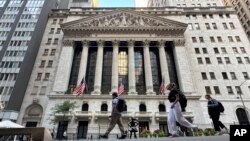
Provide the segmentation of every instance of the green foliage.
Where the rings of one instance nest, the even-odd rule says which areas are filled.
[[[52,114],[49,116],[52,116],[52,119],[50,119],[51,123],[55,123],[59,121],[64,121],[65,119],[65,114],[69,113],[69,112],[74,110],[74,109],[78,107],[77,105],[76,107],[76,102],[71,102],[68,100],[60,104],[56,104],[55,107],[52,108],[51,111],[52,109]],[[63,117],[59,117],[54,115],[57,113],[62,113],[63,115]]]
[[[139,138],[140,137],[146,138],[151,135],[151,132],[149,130],[145,130],[143,131],[139,134]]]
[[[158,129],[153,132],[153,136],[155,136],[158,137],[156,136],[161,137],[165,137],[165,132],[159,129]]]
[[[203,136],[201,135],[207,136],[211,136],[215,135],[216,131],[214,129],[210,128],[207,128],[203,130],[202,129],[198,129],[198,131],[197,132],[193,132],[194,136]]]

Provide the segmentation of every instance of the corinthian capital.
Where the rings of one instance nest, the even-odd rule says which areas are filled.
[[[149,47],[150,41],[148,40],[144,40],[143,43],[144,46]]]
[[[87,46],[89,42],[90,41],[84,40],[82,41],[80,42],[82,42],[82,46]]]
[[[127,43],[128,41],[128,46],[130,47],[134,47],[134,42],[136,41],[132,40],[128,40]]]
[[[178,39],[174,40],[175,47],[176,46],[184,46],[185,44],[185,39]]]
[[[104,42],[106,41],[101,40],[97,41],[98,47],[101,47],[99,46],[103,47],[104,46]]]
[[[113,47],[115,47],[119,46],[120,41],[116,40],[114,40],[112,41]]]
[[[157,41],[159,42],[159,46],[162,47],[166,46],[165,45],[165,41],[163,40],[159,40],[161,41]]]

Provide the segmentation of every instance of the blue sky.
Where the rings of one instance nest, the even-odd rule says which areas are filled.
[[[99,7],[134,7],[135,3],[134,0],[99,0],[98,8]]]

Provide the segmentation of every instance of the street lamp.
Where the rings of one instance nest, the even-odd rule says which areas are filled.
[[[240,98],[240,99],[242,103],[245,114],[246,113],[248,123],[249,125],[249,116],[247,111],[242,97],[242,93],[239,94]],[[249,80],[246,80],[242,82],[239,86],[239,88],[246,82]]]

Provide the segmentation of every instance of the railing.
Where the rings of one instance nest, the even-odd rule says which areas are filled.
[[[86,118],[91,119],[92,117],[92,111],[75,111],[74,115],[77,119],[82,118]]]

